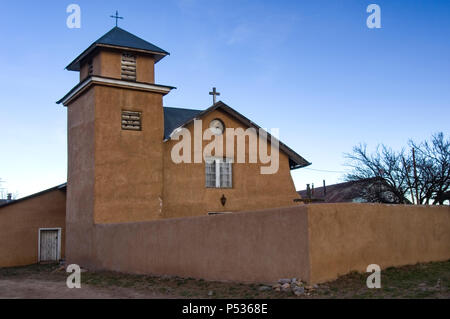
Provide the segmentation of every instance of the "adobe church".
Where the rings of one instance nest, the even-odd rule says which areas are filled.
[[[238,160],[242,152],[222,152],[219,147],[194,162],[174,160],[173,151],[188,137],[200,133],[201,141],[191,140],[181,154],[194,156],[211,145],[202,132],[212,133],[228,147],[228,129],[258,129],[258,145],[269,137],[254,123],[221,101],[204,110],[198,110],[163,107],[163,97],[175,88],[155,83],[155,64],[169,53],[117,27],[92,44],[66,68],[80,73],[80,82],[58,102],[68,108],[68,183],[0,206],[0,267],[6,267],[65,260],[65,265],[76,264],[89,271],[104,270],[126,273],[164,275],[211,280],[268,283],[284,278],[300,278],[310,284],[328,281],[353,271],[365,272],[368,265],[375,263],[383,268],[426,262],[448,260],[450,249],[450,212],[448,207],[431,207],[416,205],[392,205],[352,203],[341,204],[299,205],[300,195],[296,193],[290,171],[310,164],[285,144],[271,138],[269,143],[279,145],[277,170],[271,174],[261,173],[268,163],[260,158],[255,162]],[[246,157],[250,157],[251,134],[244,140]]]
[[[95,225],[108,224],[146,222],[162,219],[209,215],[297,205],[294,200],[299,198],[289,171],[310,165],[306,160],[283,143],[279,141],[279,168],[275,174],[261,174],[260,170],[264,163],[237,163],[236,158],[216,157],[200,163],[174,163],[170,153],[178,140],[173,138],[175,132],[183,127],[194,135],[194,121],[201,120],[202,132],[216,126],[219,136],[227,128],[259,128],[256,124],[229,106],[220,101],[203,110],[163,107],[163,99],[174,87],[155,83],[155,64],[170,53],[116,26],[91,45],[67,66],[67,70],[79,72],[81,81],[57,103],[67,107],[68,125],[68,173],[67,186],[63,185],[0,207],[0,221],[9,214],[19,215],[25,206],[32,209],[27,212],[28,219],[33,221],[25,231],[31,232],[27,256],[4,258],[19,253],[7,247],[0,249],[0,266],[32,263],[42,261],[43,249],[59,249],[45,258],[63,258],[69,254],[68,259],[79,264],[92,264],[95,236]],[[44,236],[41,230],[57,229],[58,244],[51,245],[40,242]],[[15,234],[7,232],[0,236],[3,241],[14,241]],[[38,215],[51,210],[55,213],[42,221]],[[56,202],[49,195],[58,192],[56,197],[66,199],[57,201],[61,207],[54,207]],[[36,216],[30,219],[28,215],[34,212]],[[208,142],[202,141],[204,148]]]
[[[80,72],[80,82],[59,102],[66,106],[68,111],[68,165],[67,210],[68,220],[76,219],[79,214],[87,214],[96,223],[111,223],[144,221],[166,218],[193,216],[224,211],[228,212],[293,205],[293,199],[298,198],[289,170],[309,164],[304,159],[286,146],[280,145],[280,167],[277,174],[260,175],[260,164],[234,164],[229,170],[231,184],[207,187],[205,163],[197,164],[188,163],[174,164],[170,156],[174,141],[169,137],[174,130],[182,125],[191,131],[193,118],[201,119],[205,130],[209,128],[211,121],[218,119],[227,127],[248,127],[251,122],[221,101],[204,111],[163,107],[163,97],[174,88],[155,83],[155,65],[169,53],[115,26],[68,65],[67,70]],[[223,194],[226,199],[225,205],[221,200]],[[130,116],[135,121],[127,121]]]

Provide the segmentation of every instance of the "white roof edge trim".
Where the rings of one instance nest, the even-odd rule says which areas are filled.
[[[87,79],[79,85],[80,86],[69,95],[61,101],[63,105],[88,85],[92,82],[96,82],[100,83],[120,85],[127,86],[132,88],[152,90],[165,93],[169,93],[172,89],[171,87],[167,87],[158,85],[141,83],[132,82],[116,79],[105,78],[96,76],[92,76]]]

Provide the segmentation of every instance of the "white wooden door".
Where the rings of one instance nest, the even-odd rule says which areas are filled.
[[[58,236],[59,234],[58,230],[40,230],[40,261],[58,261]]]

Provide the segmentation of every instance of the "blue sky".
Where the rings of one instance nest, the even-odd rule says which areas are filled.
[[[448,135],[450,126],[450,1],[439,0],[407,1],[318,0],[298,1],[214,1],[187,0],[169,1],[10,1],[2,3],[0,63],[2,72],[0,98],[0,178],[5,181],[1,186],[21,197],[65,182],[67,172],[66,109],[54,103],[78,82],[78,73],[64,71],[65,66],[94,41],[113,27],[115,22],[109,17],[117,8],[125,20],[119,22],[119,26],[170,52],[170,56],[157,63],[155,82],[178,87],[164,99],[165,106],[206,109],[212,102],[208,93],[213,85],[217,87],[223,101],[265,128],[280,128],[280,139],[312,163],[311,167],[291,172],[297,189],[304,189],[307,182],[320,186],[324,178],[330,184],[341,181],[344,161],[343,153],[350,152],[354,145],[364,141],[373,150],[380,142],[400,149],[410,138],[421,140],[440,130]],[[68,29],[66,25],[66,7],[73,2],[81,6],[81,29]],[[368,29],[366,7],[374,2],[381,7],[381,29]]]

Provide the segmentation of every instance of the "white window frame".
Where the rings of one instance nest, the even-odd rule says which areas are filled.
[[[58,231],[58,235],[57,252],[57,261],[60,261],[61,259],[61,240],[62,228],[39,228],[38,233],[38,263],[41,262],[41,253],[40,249],[41,245],[41,231]]]
[[[233,187],[233,161],[231,158],[213,157],[207,157],[205,161],[205,185],[206,183],[206,162],[210,162],[214,161],[215,163],[215,169],[216,173],[215,180],[215,187],[209,186],[206,187],[209,188],[219,188],[228,189]],[[221,178],[220,171],[221,163],[225,163],[223,162],[231,164],[230,167],[230,182],[231,186],[223,187],[221,187]]]

